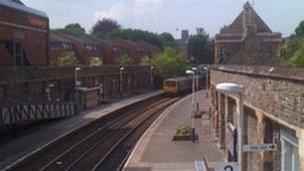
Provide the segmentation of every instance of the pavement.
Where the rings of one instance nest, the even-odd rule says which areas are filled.
[[[203,156],[207,157],[209,166],[216,168],[218,164],[224,161],[224,153],[218,149],[216,142],[213,138],[211,130],[210,120],[206,118],[204,119],[195,119],[196,133],[199,135],[197,144],[190,141],[171,141],[174,135],[178,126],[184,123],[191,125],[191,119],[192,103],[191,105],[192,96],[189,95],[168,108],[149,128],[141,138],[135,147],[126,163],[124,167],[124,171],[148,171],[152,170],[163,171],[182,171],[195,170],[194,160],[202,160]],[[199,102],[200,110],[208,112],[210,104],[208,99],[206,97],[206,91],[203,90],[196,93]]]
[[[145,94],[137,95],[109,104],[99,106],[90,110],[87,110],[78,115],[73,116],[68,118],[58,120],[47,123],[43,123],[38,127],[34,128],[30,133],[23,135],[7,143],[0,146],[0,170],[6,167],[6,166],[19,160],[19,161],[23,159],[27,156],[35,152],[51,143],[73,131],[88,124],[93,121],[101,117],[106,115],[111,112],[124,107],[145,99],[162,94],[162,91],[157,90]]]

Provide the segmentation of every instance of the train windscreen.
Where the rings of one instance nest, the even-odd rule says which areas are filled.
[[[165,86],[170,87],[175,87],[176,86],[176,82],[174,81],[166,81],[165,84]]]

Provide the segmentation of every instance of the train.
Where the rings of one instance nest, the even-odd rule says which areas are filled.
[[[190,76],[181,76],[183,77],[179,77],[169,78],[165,80],[164,79],[163,86],[163,91],[166,93],[164,94],[173,95],[178,95],[191,90],[192,88],[192,77]],[[201,87],[202,83],[202,77],[200,76],[198,77],[199,83],[199,88]]]

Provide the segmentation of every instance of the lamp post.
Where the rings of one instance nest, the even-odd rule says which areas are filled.
[[[75,70],[75,101],[77,104],[78,100],[78,92],[77,87],[80,86],[81,82],[80,84],[80,81],[78,81],[78,72],[82,69],[80,67],[76,67]]]
[[[54,86],[54,84],[49,84],[47,88],[45,90],[47,94],[48,101],[51,101],[51,90]]]
[[[123,93],[123,74],[124,68],[122,65],[120,68],[120,94],[122,97]]]
[[[192,113],[191,122],[192,140],[193,144],[195,141],[195,122],[194,118],[195,120],[194,114],[195,116],[195,79],[194,75],[195,77],[195,72],[192,70],[186,70],[186,74],[188,74],[192,76]]]
[[[153,88],[153,81],[154,83],[153,78],[153,74],[154,66],[150,66],[150,80],[151,88]]]
[[[221,83],[216,85],[216,90],[223,93],[234,94],[238,95],[239,99],[238,110],[238,134],[237,132],[238,138],[238,158],[239,170],[242,171],[242,166],[243,158],[242,160],[243,142],[243,107],[243,86],[238,84],[232,83]]]
[[[208,67],[204,67],[204,69],[206,72],[206,97],[208,98],[209,85],[208,81],[209,83],[208,72],[209,72]]]
[[[198,80],[199,76],[199,70],[195,67],[194,67],[191,69],[195,72],[194,73],[196,84],[196,91],[200,90],[199,89],[199,78]],[[199,108],[199,104],[196,98],[196,94],[194,94],[194,100],[196,105],[196,109],[198,112]],[[195,74],[196,72],[196,76]]]

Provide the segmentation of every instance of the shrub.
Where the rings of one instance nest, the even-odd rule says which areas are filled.
[[[90,62],[90,66],[94,67],[101,66],[102,66],[103,63],[102,63],[101,59],[97,57],[93,57]]]
[[[121,64],[121,65],[126,66],[134,64],[133,63],[132,59],[127,55],[126,54],[122,57]]]
[[[62,57],[59,58],[59,63],[58,65],[62,67],[71,66],[69,67],[73,66],[77,66],[77,62],[78,63],[74,52],[67,52],[63,54]]]
[[[153,60],[148,57],[149,56],[144,56],[141,60],[140,65],[145,66],[151,66],[153,64]]]
[[[189,125],[185,124],[180,125],[177,129],[176,134],[178,136],[183,136],[191,134],[190,133],[190,129],[191,129]]]

